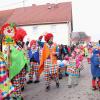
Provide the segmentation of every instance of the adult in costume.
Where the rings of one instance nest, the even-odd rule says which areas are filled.
[[[26,34],[26,33],[23,29],[19,28],[17,30],[14,24],[8,24],[8,23],[2,26],[2,33],[5,35],[3,40],[3,44],[7,46],[8,46],[9,49],[7,50],[9,51],[8,56],[8,64],[11,64],[7,67],[9,67],[9,77],[12,82],[13,86],[15,87],[15,91],[13,92],[15,100],[16,99],[20,99],[18,100],[22,99],[21,100],[23,99],[21,95],[21,88],[25,87],[24,86],[25,78],[25,66],[27,62],[27,61],[24,54],[23,49],[22,51],[23,45],[23,39]]]
[[[18,28],[15,37],[14,35],[14,39],[16,43],[16,45],[15,46],[11,46],[11,51],[10,55],[11,65],[9,69],[9,76],[12,81],[13,85],[16,87],[16,91],[14,93],[14,97],[17,98],[21,98],[22,100],[21,91],[22,90],[23,91],[24,90],[24,86],[26,81],[25,75],[26,77],[26,69],[27,65],[26,67],[27,61],[28,63],[26,56],[25,58],[25,54],[23,48],[24,43],[23,42],[24,37],[26,34],[26,33],[23,29],[19,28]]]
[[[46,83],[46,90],[48,91],[50,88],[50,83],[51,79],[54,79],[56,83],[57,89],[59,86],[58,69],[57,60],[56,54],[57,55],[56,49],[56,45],[57,44],[53,43],[53,34],[49,33],[48,32],[45,36],[45,40],[46,42],[44,44],[41,58],[40,63],[39,73],[41,74],[41,73],[44,69],[44,75]]]
[[[99,91],[100,89],[100,54],[99,56],[100,52],[98,49],[94,49],[93,52],[93,56],[91,58],[91,66],[92,80],[92,86],[93,90],[96,90],[97,89],[96,84],[98,84]],[[98,80],[97,81],[97,79],[98,79]]]

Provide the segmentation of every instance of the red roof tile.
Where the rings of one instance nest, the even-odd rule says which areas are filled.
[[[0,11],[0,26],[4,24],[10,17],[14,11],[15,10],[6,10],[4,11]]]
[[[7,22],[13,22],[17,24],[18,25],[24,25],[39,24],[54,23],[68,22],[69,20],[71,23],[72,19],[72,6],[71,2],[62,2],[64,3],[55,4],[39,5],[33,5],[29,7],[19,8],[15,9],[15,10],[11,16],[9,17],[11,18],[8,18]],[[3,12],[5,12],[4,10]]]

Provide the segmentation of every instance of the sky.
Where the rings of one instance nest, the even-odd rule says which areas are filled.
[[[67,2],[71,1],[72,2],[72,6],[73,22],[73,30],[74,32],[78,31],[82,31],[86,32],[89,36],[91,36],[92,41],[98,41],[100,39],[99,35],[100,37],[100,10],[99,12],[100,6],[100,0],[0,0],[0,10],[10,9],[18,7],[29,6],[33,5],[31,4],[36,4],[38,5],[48,3],[52,3]]]

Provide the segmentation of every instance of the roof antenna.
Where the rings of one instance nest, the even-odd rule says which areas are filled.
[[[23,3],[23,8],[25,5],[25,1],[24,0],[22,1]]]
[[[21,1],[23,2],[23,9],[25,12],[25,0]]]

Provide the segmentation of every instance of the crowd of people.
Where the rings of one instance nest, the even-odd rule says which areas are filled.
[[[78,80],[80,76],[80,71],[84,69],[83,62],[84,58],[87,58],[88,63],[91,64],[91,70],[93,78],[92,81],[92,86],[93,90],[97,90],[97,83],[100,91],[100,56],[100,49],[99,45],[95,47],[90,43],[87,45],[79,44],[70,46],[64,45],[60,45],[53,42],[53,34],[51,33],[47,33],[44,35],[39,37],[38,40],[34,40],[23,42],[24,36],[25,38],[26,33],[23,29],[19,28],[17,28],[13,25],[7,24],[2,27],[2,34],[4,34],[3,45],[7,46],[4,50],[0,52],[0,100],[12,100],[11,97],[14,100],[23,100],[21,93],[24,91],[26,84],[39,83],[40,81],[41,74],[44,73],[45,85],[45,90],[48,92],[50,90],[51,80],[54,80],[57,88],[59,88],[60,84],[59,79],[63,79],[63,75],[68,77],[68,88],[72,88],[72,86],[77,86],[79,82]],[[26,76],[28,73],[29,78],[27,82],[26,81]],[[41,41],[44,37],[45,42]],[[35,73],[35,78],[33,77],[34,75]]]

